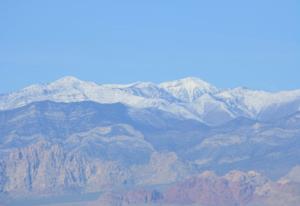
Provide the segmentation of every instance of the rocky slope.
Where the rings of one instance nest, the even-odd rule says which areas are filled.
[[[101,205],[125,206],[130,205],[175,206],[179,205],[192,206],[198,205],[205,206],[275,206],[279,205],[288,206],[294,206],[298,205],[300,197],[300,184],[296,182],[286,181],[273,181],[254,171],[244,172],[234,170],[223,176],[218,176],[213,172],[207,171],[200,174],[170,185],[160,185],[149,188],[138,188],[127,191],[121,190],[117,192],[110,192],[103,194],[96,200],[82,203],[82,205],[92,206]]]

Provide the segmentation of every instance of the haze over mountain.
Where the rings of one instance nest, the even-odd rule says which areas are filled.
[[[138,82],[126,85],[114,84],[100,84],[82,81],[73,77],[66,77],[49,84],[29,86],[21,90],[0,96],[0,198],[4,205],[38,205],[56,198],[56,203],[65,202],[65,198],[90,197],[82,200],[82,205],[151,205],[202,205],[206,206],[235,205],[274,205],[279,204],[278,198],[290,197],[285,205],[296,205],[300,197],[299,185],[300,145],[300,90],[276,92],[257,91],[241,87],[230,89],[220,89],[200,79],[190,77],[178,80],[156,84],[149,82]],[[28,203],[22,200],[26,196]]]

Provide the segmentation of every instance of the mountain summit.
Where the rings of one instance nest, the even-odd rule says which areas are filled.
[[[160,86],[166,90],[174,95],[174,96],[183,101],[192,102],[204,94],[209,93],[207,94],[212,94],[217,92],[218,90],[217,88],[206,82],[198,78],[192,77],[189,77],[185,78],[173,81],[161,83]]]

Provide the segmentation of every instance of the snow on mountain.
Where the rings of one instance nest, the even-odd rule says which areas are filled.
[[[107,85],[107,87],[115,89],[119,89],[124,92],[133,95],[146,98],[149,99],[163,99],[169,101],[169,102],[176,101],[176,99],[173,95],[161,88],[157,85],[151,82],[138,82],[134,83],[126,85]]]
[[[143,98],[126,93],[122,91],[118,88],[114,88],[103,85],[99,85],[95,83],[82,81],[73,77],[66,77],[49,84],[43,85],[33,85],[25,88],[17,92],[11,93],[2,97],[0,102],[0,106],[1,110],[14,108],[22,106],[32,102],[39,101],[50,100],[60,102],[76,102],[89,100],[94,101],[101,103],[107,103],[126,102],[129,104],[136,104],[136,102],[142,101]]]
[[[188,102],[192,102],[204,94],[213,94],[219,91],[218,90],[217,88],[202,80],[197,78],[189,77],[188,78],[184,78],[182,79],[169,82],[161,83],[159,86],[172,94],[177,98],[183,101]]]
[[[267,108],[272,105],[278,105],[287,103],[295,100],[300,98],[300,90],[288,91],[276,92],[274,93],[263,91],[252,90],[242,87],[232,89],[223,91],[216,95],[220,98],[225,102],[230,105],[236,105],[238,110],[245,111],[250,117],[254,117]]]
[[[135,108],[149,108],[153,107],[165,111],[169,112],[181,118],[186,118],[195,119],[211,125],[221,124],[237,117],[245,117],[257,119],[271,119],[275,116],[279,118],[300,110],[300,90],[277,92],[256,91],[240,87],[232,89],[219,89],[212,85],[200,79],[191,77],[185,78],[178,80],[156,84],[149,82],[138,82],[124,85],[118,84],[97,84],[93,82],[82,81],[74,77],[65,77],[49,84],[37,85],[33,85],[16,92],[0,96],[0,110],[4,110],[16,108],[34,102],[48,100],[59,102],[69,102],[92,101],[100,103],[115,103],[119,102]]]

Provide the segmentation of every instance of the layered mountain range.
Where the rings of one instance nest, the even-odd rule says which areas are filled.
[[[94,200],[79,200],[79,205],[199,205],[205,206],[272,205],[295,205],[300,199],[300,90],[276,92],[257,91],[244,88],[220,89],[202,80],[195,78],[187,78],[159,84],[140,82],[125,85],[111,84],[100,84],[82,81],[73,77],[66,77],[49,84],[30,86],[16,92],[0,95],[0,204],[9,205],[36,205],[47,204],[57,197],[55,204],[66,204],[66,199],[94,196]],[[281,204],[279,199],[290,199]]]

